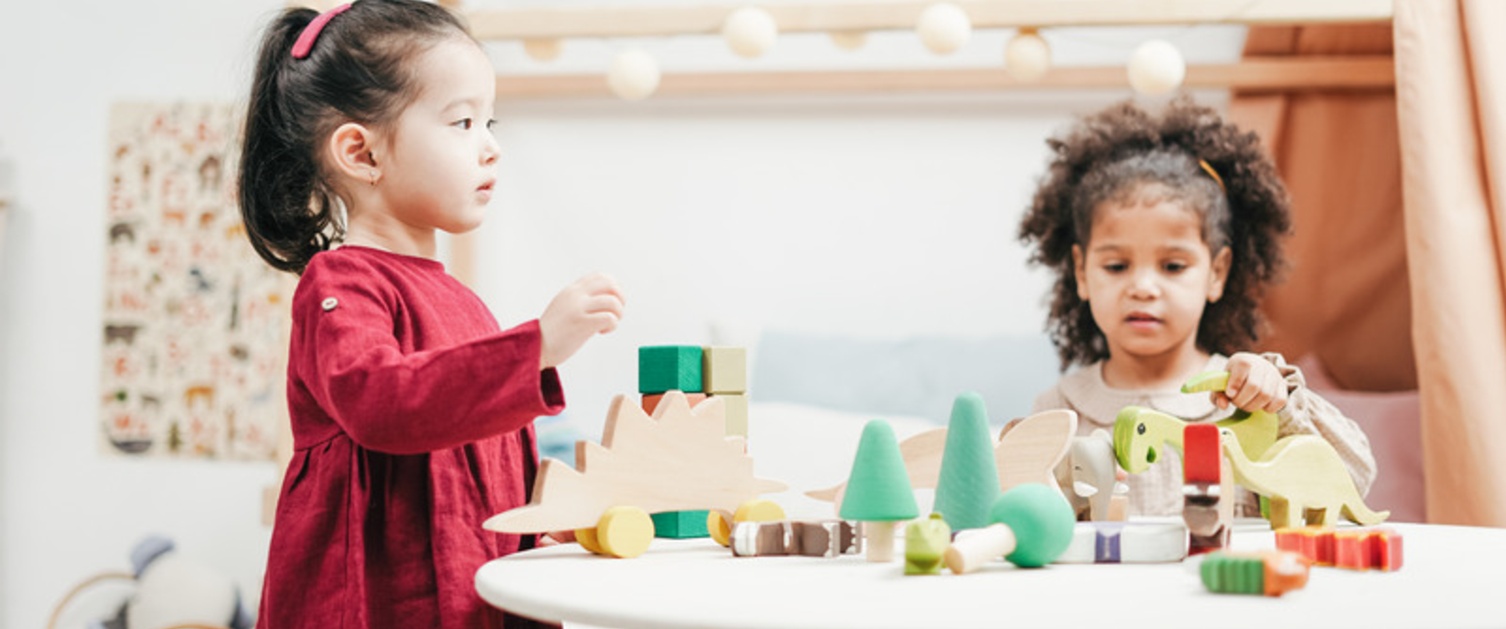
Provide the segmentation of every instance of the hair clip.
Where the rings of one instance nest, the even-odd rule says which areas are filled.
[[[1227,195],[1227,189],[1223,180],[1220,176],[1206,160],[1200,159],[1199,158],[1198,163],[1202,169],[1217,183],[1223,193]]]
[[[325,26],[333,17],[351,8],[351,3],[345,3],[332,8],[315,17],[303,30],[293,45],[291,53],[294,59],[303,59],[308,57],[317,38]]]

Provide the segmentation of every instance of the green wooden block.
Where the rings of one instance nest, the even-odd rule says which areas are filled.
[[[1264,589],[1264,564],[1262,558],[1233,555],[1221,552],[1214,552],[1205,557],[1200,567],[1200,573],[1204,584],[1209,591],[1220,593],[1251,594],[1262,594]]]
[[[655,394],[677,389],[687,393],[698,393],[703,391],[702,348],[698,346],[645,346],[639,348],[639,393],[644,394]]]
[[[747,353],[744,347],[705,347],[703,351],[703,377],[704,391],[713,394],[745,393],[747,389]]]
[[[690,511],[679,511],[656,513],[650,515],[655,528],[655,537],[662,538],[684,539],[709,537],[707,526],[709,511],[705,510],[694,510]]]

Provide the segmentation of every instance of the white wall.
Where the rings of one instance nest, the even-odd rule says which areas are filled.
[[[1076,113],[1124,94],[1071,96],[869,99],[732,99],[671,102],[504,104],[499,134],[506,154],[495,214],[483,228],[482,291],[504,324],[536,316],[559,285],[590,269],[612,271],[629,291],[630,310],[621,333],[588,346],[565,370],[573,410],[586,415],[602,413],[607,395],[631,390],[638,344],[708,341],[712,321],[890,337],[919,332],[976,335],[1038,330],[1044,277],[1024,270],[1013,227],[1044,158],[1042,138]],[[253,602],[259,590],[269,531],[259,524],[260,490],[277,476],[272,464],[140,461],[102,455],[96,445],[105,183],[105,135],[109,105],[120,100],[225,100],[243,97],[257,31],[281,0],[206,2],[186,0],[76,0],[69,2],[7,2],[0,20],[0,151],[16,161],[19,197],[4,235],[0,282],[0,627],[37,628],[66,588],[98,570],[126,568],[129,548],[146,533],[161,532],[236,579]],[[875,39],[874,49],[831,65],[988,64],[996,58],[1003,34],[981,34],[953,61],[915,57],[919,47],[902,35]],[[1138,35],[1099,36],[1082,31],[1058,42],[1058,60],[1123,58]],[[671,56],[667,70],[735,63],[716,42],[687,43],[658,39],[647,45]],[[1238,33],[1171,30],[1193,59],[1230,58],[1239,48]],[[786,39],[763,67],[806,66],[804,55],[830,55],[830,45],[811,37]],[[600,68],[619,41],[569,46],[560,68]],[[495,56],[508,71],[538,72],[505,47]]]
[[[79,0],[68,2],[6,2],[0,18],[0,143],[17,168],[18,205],[12,208],[5,237],[0,316],[0,585],[0,627],[41,628],[51,608],[71,585],[98,571],[128,568],[128,550],[145,534],[156,532],[176,538],[181,549],[235,577],[254,602],[259,587],[270,530],[260,524],[261,489],[276,479],[273,464],[136,461],[99,453],[96,438],[102,302],[106,137],[109,105],[119,100],[233,100],[245,93],[257,27],[281,1],[197,2],[182,0]]]

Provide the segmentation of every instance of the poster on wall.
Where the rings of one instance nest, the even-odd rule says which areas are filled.
[[[127,104],[113,106],[108,135],[107,191],[100,442],[103,450],[123,456],[231,460],[273,460],[280,423],[287,422],[283,395],[288,303],[294,283],[291,275],[273,270],[255,254],[245,235],[234,193],[235,159],[242,120],[239,108],[226,104]]]

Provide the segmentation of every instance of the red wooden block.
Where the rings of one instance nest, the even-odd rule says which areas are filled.
[[[1276,544],[1278,549],[1299,552],[1316,566],[1331,566],[1335,564],[1334,528],[1302,527],[1300,528],[1284,528],[1276,531]]]
[[[1369,567],[1384,571],[1392,571],[1399,570],[1403,564],[1402,537],[1400,533],[1388,528],[1372,529],[1366,540],[1368,547]]]
[[[1211,424],[1190,424],[1185,427],[1183,440],[1184,460],[1184,483],[1205,483],[1216,484],[1220,482],[1220,470],[1221,454],[1218,426]]]
[[[641,405],[645,412],[651,415],[664,395],[662,392],[658,394],[647,394],[642,396]],[[708,396],[704,393],[686,393],[685,396],[690,407],[694,408],[699,402],[704,401]]]
[[[1363,530],[1337,532],[1334,535],[1335,557],[1335,566],[1342,568],[1356,570],[1365,570],[1369,569],[1370,560],[1367,540],[1370,532]]]

